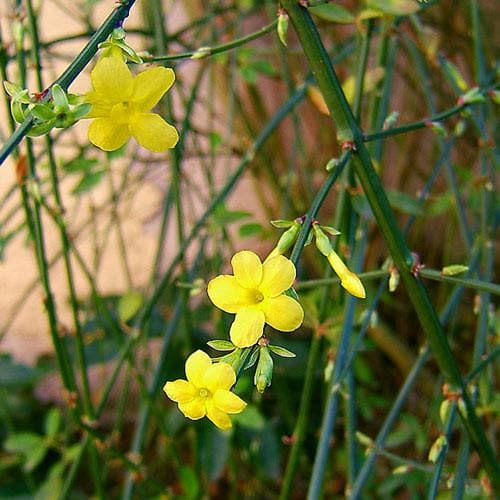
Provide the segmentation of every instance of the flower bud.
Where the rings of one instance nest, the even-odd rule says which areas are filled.
[[[335,272],[339,277],[341,281],[341,286],[347,290],[352,295],[358,298],[366,298],[366,293],[363,284],[357,275],[350,271],[333,249],[327,256],[329,262]]]
[[[270,386],[271,384],[273,369],[273,361],[269,351],[268,347],[264,346],[260,346],[259,359],[255,373],[254,379],[254,383],[257,389],[261,393],[263,393],[266,387]]]
[[[286,12],[282,11],[284,12],[280,12],[278,19],[277,30],[278,36],[282,44],[286,47],[287,45],[287,35],[289,22],[289,18]]]
[[[436,463],[442,451],[447,445],[447,440],[445,436],[441,435],[435,440],[430,449],[428,455],[428,460],[433,463]]]
[[[313,227],[315,238],[315,242],[318,249],[323,255],[327,257],[333,250],[329,239],[326,235],[321,228],[319,224],[314,224]]]

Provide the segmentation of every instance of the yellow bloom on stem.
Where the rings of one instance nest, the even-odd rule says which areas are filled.
[[[248,251],[242,251],[235,254],[231,261],[234,275],[221,275],[211,280],[208,285],[208,294],[212,302],[221,309],[229,313],[237,313],[230,330],[230,337],[234,345],[241,348],[254,345],[262,335],[265,322],[279,331],[294,331],[302,324],[304,312],[298,301],[284,294],[292,285],[296,275],[295,266],[290,260],[281,255],[268,259],[262,264],[259,258],[255,253]]]
[[[182,379],[166,382],[163,389],[169,398],[178,403],[179,409],[188,419],[197,420],[207,416],[219,429],[226,430],[232,427],[232,423],[228,414],[238,414],[246,407],[246,403],[229,389],[236,383],[236,376],[233,368],[227,363],[223,362],[213,363],[209,356],[201,350],[197,350],[188,357],[185,366],[186,380]]]
[[[155,152],[161,152],[175,146],[178,140],[178,134],[175,128],[158,115],[150,111],[171,86],[176,78],[172,69],[161,67],[153,67],[146,70],[133,77],[126,63],[119,57],[110,56],[99,59],[91,74],[93,90],[86,94],[86,101],[91,104],[92,108],[86,118],[94,118],[88,129],[89,141],[105,151],[113,151],[124,145],[133,136],[141,146]]]
[[[364,287],[359,277],[354,272],[350,271],[334,250],[332,250],[327,256],[328,261],[335,272],[339,277],[341,281],[341,286],[349,292],[352,296],[365,299],[366,293]]]

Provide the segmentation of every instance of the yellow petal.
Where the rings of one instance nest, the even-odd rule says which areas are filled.
[[[285,295],[282,295],[277,297],[267,299],[262,302],[261,307],[265,315],[265,321],[277,330],[289,332],[296,330],[302,324],[304,316],[304,312],[301,305],[294,299]]]
[[[204,373],[203,386],[207,388],[212,394],[221,389],[229,390],[233,386],[236,381],[236,376],[233,368],[227,363],[223,362],[219,362],[214,364]]]
[[[182,379],[178,379],[178,380],[166,382],[163,389],[167,396],[172,400],[176,402],[185,403],[190,401],[194,399],[197,394],[197,391],[193,384],[187,381]]]
[[[295,281],[296,272],[294,264],[284,256],[280,255],[266,261],[263,266],[263,277],[259,289],[266,297],[276,297],[292,286],[294,279]]]
[[[97,118],[89,125],[88,134],[89,141],[98,147],[106,151],[112,151],[117,149],[124,145],[130,137],[130,133],[128,127],[125,125],[119,124],[108,118]]]
[[[90,91],[85,94],[85,101],[91,105],[91,111],[84,118],[93,118],[107,116],[110,114],[111,110],[115,103],[103,98],[101,95],[94,91]]]
[[[159,67],[152,67],[138,74],[134,79],[133,83],[132,100],[138,107],[141,111],[146,112],[153,108],[172,85],[175,79],[175,75],[173,70],[169,68]]]
[[[234,276],[228,275],[220,275],[210,281],[208,284],[207,292],[211,301],[219,308],[228,313],[236,313],[243,308],[253,304],[253,302],[251,294],[239,284]]]
[[[196,388],[204,388],[204,378],[205,372],[212,366],[212,362],[209,356],[204,352],[200,350],[197,350],[188,357],[185,364],[185,370],[188,381],[192,383]]]
[[[262,265],[259,257],[254,253],[250,251],[240,251],[233,256],[231,263],[234,275],[237,281],[242,287],[250,289],[256,289],[262,281]]]
[[[206,407],[206,413],[208,418],[219,428],[223,430],[227,430],[232,427],[232,423],[228,415],[224,412],[217,408],[211,400],[207,400]]]
[[[101,96],[101,98],[113,103],[118,103],[128,100],[131,95],[133,80],[132,75],[126,64],[121,58],[113,57],[107,57],[99,60],[91,73],[91,78],[94,90]]]
[[[136,113],[131,116],[129,121],[131,133],[141,146],[154,152],[162,152],[174,147],[177,144],[179,137],[176,129],[157,114],[151,113]]]
[[[230,338],[234,345],[241,348],[250,346],[255,344],[262,335],[265,321],[265,317],[263,311],[246,308],[238,312],[230,330]]]
[[[213,403],[217,408],[226,413],[235,414],[240,413],[247,406],[245,402],[239,397],[235,394],[229,391],[220,389],[214,394],[213,399]]]
[[[363,285],[359,277],[353,272],[348,272],[343,278],[341,282],[341,286],[345,288],[349,293],[355,297],[364,299],[366,297],[366,293]]]
[[[206,415],[206,398],[196,398],[186,403],[179,403],[179,409],[186,417],[191,419],[196,420],[200,419]]]

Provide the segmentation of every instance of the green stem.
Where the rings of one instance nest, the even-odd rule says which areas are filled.
[[[292,0],[284,0],[283,4],[289,15],[332,117],[336,119],[338,128],[346,134],[337,134],[340,141],[352,140],[357,153],[354,157],[354,169],[366,195],[379,227],[407,290],[408,294],[441,370],[447,381],[461,392],[464,402],[465,410],[461,415],[468,432],[480,455],[484,466],[495,489],[500,490],[500,467],[491,446],[486,437],[481,423],[477,416],[465,389],[459,368],[449,346],[437,315],[422,281],[412,274],[413,258],[392,212],[383,186],[373,167],[370,156],[365,146],[363,134],[356,121],[348,104],[330,60],[314,23],[307,11]],[[318,462],[314,466],[312,487],[313,491],[319,492],[323,477],[325,462]]]
[[[212,47],[202,47],[194,51],[190,51],[179,54],[159,56],[148,56],[142,58],[146,62],[150,62],[169,61],[183,59],[202,59],[214,55],[228,51],[241,46],[249,42],[259,38],[274,30],[277,25],[277,19],[269,24],[257,31],[253,33],[224,44],[219,45]]]

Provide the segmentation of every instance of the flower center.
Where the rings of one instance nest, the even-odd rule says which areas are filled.
[[[207,389],[203,388],[200,388],[198,392],[199,397],[201,398],[205,398],[209,397],[210,393]]]
[[[252,290],[252,297],[255,304],[262,302],[264,300],[264,296],[261,291],[257,289],[253,289],[255,290]]]

